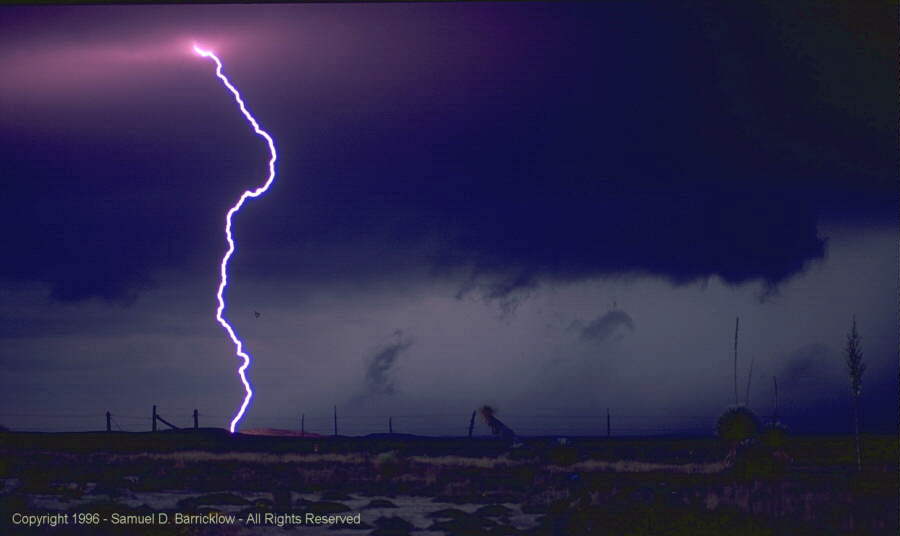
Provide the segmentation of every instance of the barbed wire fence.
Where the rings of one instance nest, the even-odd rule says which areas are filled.
[[[595,414],[535,413],[503,413],[502,420],[520,436],[597,436],[712,435],[718,415],[620,414],[608,410]],[[317,413],[299,413],[295,416],[251,417],[241,429],[250,432],[266,429],[320,436],[363,436],[371,434],[404,434],[443,437],[467,436],[472,412],[405,414],[343,414],[336,409],[332,415]],[[198,428],[226,428],[230,415],[204,413],[195,409],[156,406],[146,415],[113,412],[55,413],[38,412],[0,413],[0,423],[11,431],[32,432],[80,432],[87,431],[144,432],[155,430],[154,419],[170,427],[186,430]],[[491,435],[489,427],[476,416],[475,429],[477,436]],[[778,415],[779,420],[790,422],[791,415]],[[772,418],[762,417],[766,423]]]

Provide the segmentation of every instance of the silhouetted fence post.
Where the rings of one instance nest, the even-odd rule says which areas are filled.
[[[389,423],[388,421],[389,429],[389,433],[392,434],[393,434],[392,421],[392,417],[389,417]]]
[[[336,410],[336,406],[335,404],[333,412],[333,416],[334,436],[338,435],[337,414]]]
[[[108,410],[106,413],[106,430],[107,432],[111,432],[111,414]]]
[[[610,411],[608,407],[607,410],[607,436],[610,437],[611,435],[611,426]]]
[[[471,416],[468,429],[468,437],[471,438],[473,433],[474,424],[476,413],[476,411],[473,411],[471,415]]]
[[[155,432],[157,431],[157,406],[153,404],[152,409],[152,431]]]
[[[194,408],[193,413],[194,429],[195,431],[199,430],[198,410]]]

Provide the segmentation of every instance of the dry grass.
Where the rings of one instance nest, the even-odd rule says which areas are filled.
[[[551,472],[570,472],[574,471],[589,472],[603,471],[627,473],[660,472],[672,472],[686,474],[711,474],[720,473],[731,467],[731,463],[724,461],[701,463],[673,464],[647,462],[628,460],[605,461],[601,460],[586,460],[567,466],[549,465],[545,468]],[[455,456],[430,457],[426,456],[412,456],[408,460],[425,465],[444,467],[461,467],[491,469],[535,464],[537,460],[512,460],[502,456],[495,458],[482,457],[476,458]]]
[[[456,456],[451,455],[449,456],[431,457],[427,456],[410,456],[409,460],[420,464],[445,467],[466,467],[488,469],[525,465],[527,463],[534,463],[534,460],[530,460],[514,461],[502,456],[496,458],[480,457],[476,458]]]
[[[194,462],[237,462],[267,464],[287,464],[298,463],[305,464],[328,463],[359,464],[367,462],[367,457],[362,454],[353,453],[349,454],[273,454],[250,452],[232,452],[216,453],[205,451],[184,451],[171,453],[148,453],[117,455],[110,456],[110,461],[130,461],[143,459],[156,460],[165,460],[183,463]]]
[[[732,466],[724,461],[704,463],[672,464],[655,463],[626,460],[609,461],[595,460],[587,460],[563,467],[559,466],[550,466],[546,469],[552,472],[571,472],[575,471],[586,472],[606,471],[610,472],[629,473],[656,472],[669,472],[689,474],[711,474],[720,473]]]
[[[264,464],[363,464],[372,462],[378,465],[386,455],[373,459],[369,456],[361,453],[335,454],[275,454],[244,452],[234,452],[216,453],[204,451],[183,451],[171,453],[156,453],[122,454],[110,456],[110,461],[130,461],[143,459],[172,461],[179,464],[206,462],[236,462]],[[725,461],[702,463],[673,464],[623,460],[608,461],[600,460],[587,460],[564,466],[550,465],[545,468],[551,472],[595,472],[599,471],[629,473],[658,472],[671,472],[687,474],[713,474],[722,472],[731,466]],[[504,456],[496,457],[468,457],[449,455],[436,457],[428,456],[411,456],[405,459],[418,464],[442,468],[460,467],[465,468],[496,469],[534,464],[536,460],[512,460]]]

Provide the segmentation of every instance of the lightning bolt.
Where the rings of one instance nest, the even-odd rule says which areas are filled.
[[[216,75],[233,95],[242,113],[252,127],[255,133],[266,140],[271,156],[269,163],[269,172],[268,177],[264,184],[256,189],[244,191],[236,203],[228,210],[225,220],[225,235],[228,247],[220,266],[220,282],[217,293],[218,306],[216,312],[216,320],[225,330],[235,346],[236,354],[243,360],[237,371],[245,389],[245,396],[239,409],[234,416],[230,424],[230,432],[234,433],[238,422],[243,416],[249,404],[253,394],[251,386],[246,376],[246,371],[251,361],[250,355],[243,350],[243,343],[238,337],[234,329],[223,316],[225,308],[224,292],[228,282],[227,271],[228,262],[234,253],[236,248],[232,233],[232,223],[233,217],[242,207],[247,199],[258,197],[267,191],[275,179],[275,164],[277,157],[275,146],[272,137],[266,132],[260,128],[258,123],[247,109],[238,91],[223,73],[223,64],[213,52],[194,45],[193,49],[195,53],[204,58],[210,58],[216,63]]]

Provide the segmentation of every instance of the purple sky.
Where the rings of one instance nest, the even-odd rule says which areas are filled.
[[[623,430],[710,430],[713,417],[733,401],[731,352],[734,316],[741,316],[741,398],[751,358],[755,362],[750,405],[761,414],[771,412],[772,376],[777,374],[788,425],[805,431],[847,431],[849,386],[840,352],[853,314],[857,316],[868,368],[864,382],[864,421],[871,429],[894,430],[898,386],[897,113],[892,13],[818,6],[812,11],[771,3],[710,9],[671,3],[446,3],[442,4],[0,7],[0,165],[5,191],[0,221],[6,229],[0,283],[1,423],[14,428],[81,429],[103,426],[102,412],[145,417],[153,403],[184,425],[196,406],[207,424],[224,427],[241,398],[234,356],[214,318],[217,266],[225,246],[221,219],[241,191],[264,180],[267,154],[192,43],[212,48],[279,150],[278,178],[269,195],[249,203],[234,225],[239,249],[233,261],[228,313],[255,359],[250,375],[258,392],[243,427],[295,427],[298,413],[307,412],[310,428],[326,430],[332,404],[347,416],[345,433],[382,431],[385,415],[452,415],[448,417],[394,419],[399,431],[460,434],[472,409],[490,402],[510,426],[526,433],[595,431],[584,417],[612,410]],[[73,421],[25,414],[87,414]]]

